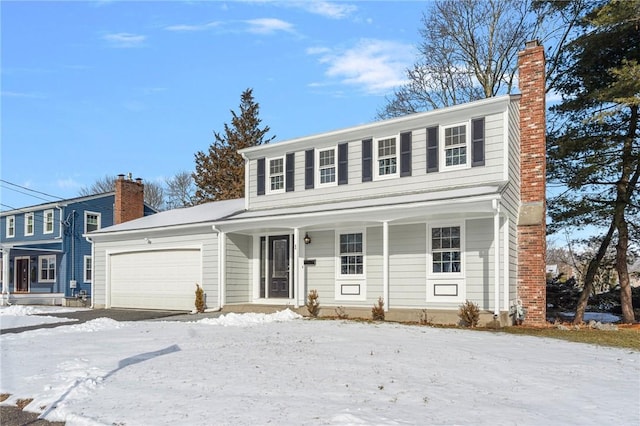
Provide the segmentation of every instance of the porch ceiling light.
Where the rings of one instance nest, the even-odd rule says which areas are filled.
[[[311,237],[307,234],[309,233],[305,233],[304,239],[303,240],[306,245],[310,244],[311,242]]]

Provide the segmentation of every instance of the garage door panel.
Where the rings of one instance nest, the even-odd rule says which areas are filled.
[[[195,284],[200,282],[201,272],[201,255],[200,250],[184,249],[186,250],[162,250],[114,254],[110,256],[110,294],[112,307],[150,309],[193,310],[195,297]]]

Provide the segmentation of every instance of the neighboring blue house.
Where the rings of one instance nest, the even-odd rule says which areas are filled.
[[[86,303],[90,300],[93,274],[92,245],[84,238],[83,234],[157,212],[143,203],[143,185],[140,179],[134,181],[121,175],[116,182],[116,191],[64,200],[0,212],[0,246],[1,250],[0,265],[2,288],[1,304],[46,304],[67,305],[74,304],[78,301]]]

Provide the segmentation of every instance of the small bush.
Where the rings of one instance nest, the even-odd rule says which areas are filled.
[[[317,290],[313,289],[309,291],[305,305],[308,311],[310,316],[315,318],[318,317],[320,310],[320,304],[318,300],[319,296]]]
[[[344,307],[340,306],[338,306],[335,310],[336,315],[338,318],[339,319],[344,320],[348,319],[349,316]]]
[[[374,305],[372,309],[372,319],[375,321],[385,321],[384,301],[382,297],[379,297],[377,304]]]
[[[466,299],[465,303],[460,306],[458,314],[462,325],[466,327],[475,327],[478,325],[480,313],[478,305]]]
[[[195,300],[195,306],[196,310],[198,313],[202,313],[205,311],[205,307],[204,292],[202,288],[199,284],[196,283]]]

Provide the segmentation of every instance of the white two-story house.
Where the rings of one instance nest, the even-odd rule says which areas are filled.
[[[437,320],[438,314],[455,313],[467,299],[506,323],[510,307],[520,299],[531,315],[530,322],[544,321],[544,56],[542,47],[532,42],[520,55],[520,95],[508,95],[242,150],[245,161],[245,198],[160,213],[88,234],[94,245],[94,306],[192,310],[196,283],[204,288],[208,308],[276,306],[303,307],[309,290],[318,290],[323,315],[335,315],[335,307],[366,313],[381,297],[391,318],[416,316],[425,311]]]

